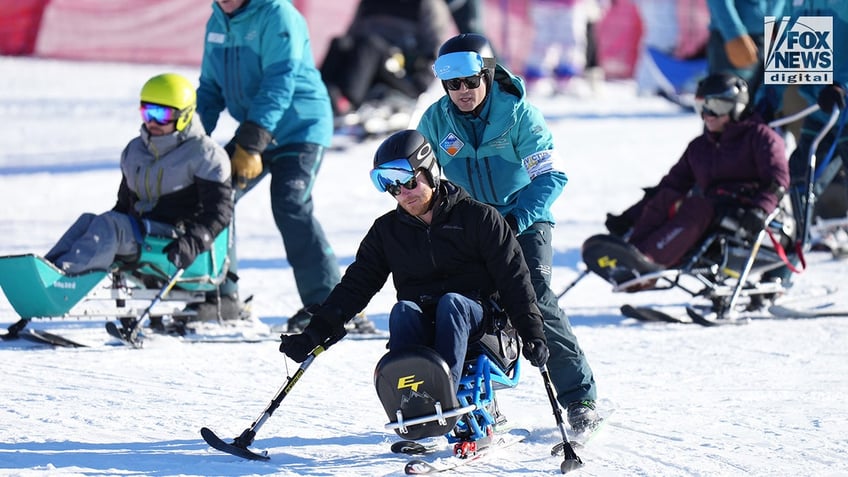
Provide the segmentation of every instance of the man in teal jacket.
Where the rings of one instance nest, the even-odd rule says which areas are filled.
[[[710,74],[719,73],[731,73],[744,79],[748,85],[749,91],[753,98],[762,81],[764,50],[764,16],[780,15],[787,0],[706,0],[710,16],[710,35],[707,47],[707,55]]]
[[[543,318],[545,331],[551,355],[548,364],[559,402],[568,409],[568,422],[579,433],[597,423],[595,381],[588,362],[550,285],[553,252],[551,244],[551,233],[554,221],[550,208],[567,182],[567,176],[557,168],[558,155],[541,112],[525,101],[524,82],[496,63],[488,40],[480,34],[461,34],[448,40],[441,46],[434,70],[447,94],[427,109],[417,128],[434,147],[439,162],[447,178],[466,189],[473,198],[493,206],[502,214],[516,235],[531,273],[531,278]]]
[[[270,190],[273,216],[281,235],[304,307],[323,302],[340,278],[337,260],[319,223],[313,215],[312,189],[326,148],[330,145],[333,131],[333,118],[328,94],[314,63],[306,21],[288,0],[216,0],[206,27],[204,51],[197,97],[197,111],[208,134],[212,133],[224,107],[240,125],[226,148],[230,154],[237,200],[268,174],[272,176]],[[224,315],[237,314],[236,283],[229,281],[221,287],[220,309],[212,299],[207,311]],[[289,323],[297,330],[310,316],[302,308]],[[231,250],[231,267],[237,264],[235,250]]]
[[[757,109],[769,120],[773,114],[788,116],[809,105],[818,104],[821,110],[806,117],[801,128],[796,147],[790,158],[790,195],[796,220],[800,226],[808,221],[807,211],[809,155],[813,140],[827,122],[834,108],[841,110],[840,118],[819,145],[816,154],[817,163],[813,176],[813,189],[818,198],[828,195],[828,207],[815,207],[810,212],[825,218],[843,218],[848,212],[848,116],[846,109],[846,92],[848,88],[848,2],[831,0],[807,0],[803,1],[787,1],[781,19],[790,19],[790,25],[794,25],[800,17],[832,17],[832,34],[822,35],[827,41],[833,52],[832,60],[833,76],[830,84],[766,84],[758,94]],[[792,274],[784,270],[783,279],[789,278]],[[791,94],[790,88],[798,90],[796,95]],[[808,237],[802,237],[806,244]]]

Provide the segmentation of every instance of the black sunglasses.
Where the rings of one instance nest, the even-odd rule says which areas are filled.
[[[402,187],[408,190],[414,190],[418,185],[416,177],[417,172],[413,177],[406,182],[401,184],[398,180],[394,184],[390,184],[385,186],[385,190],[393,196],[397,196],[401,194],[401,187]]]
[[[442,80],[443,85],[450,91],[455,91],[460,89],[461,85],[465,85],[469,89],[475,89],[480,86],[482,77],[482,73],[477,75],[461,78],[455,78],[447,80]]]

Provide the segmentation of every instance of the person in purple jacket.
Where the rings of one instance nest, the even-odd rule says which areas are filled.
[[[789,184],[789,174],[783,139],[757,117],[743,117],[749,98],[747,83],[739,77],[726,73],[715,73],[699,82],[696,94],[696,107],[704,122],[704,132],[690,142],[679,161],[673,166],[656,187],[650,188],[643,199],[620,215],[609,214],[605,225],[615,236],[630,234],[628,240],[649,260],[662,267],[674,267],[697,243],[717,218],[729,214],[736,216],[742,229],[752,237],[764,227],[766,216],[774,210]]]

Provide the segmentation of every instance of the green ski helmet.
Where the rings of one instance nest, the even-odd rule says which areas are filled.
[[[195,88],[189,80],[179,74],[171,73],[165,73],[150,78],[141,89],[140,98],[142,105],[146,103],[169,107],[176,110],[176,122],[175,127],[178,132],[184,130],[190,123],[196,108],[196,95]]]

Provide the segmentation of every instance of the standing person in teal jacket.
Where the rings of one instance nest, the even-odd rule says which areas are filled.
[[[802,124],[796,147],[790,158],[790,195],[797,224],[806,222],[807,187],[810,149],[815,137],[823,128],[835,107],[841,111],[838,121],[823,139],[815,152],[817,161],[813,179],[813,188],[818,199],[826,192],[829,204],[826,210],[814,208],[815,214],[830,218],[842,218],[848,213],[848,131],[846,107],[846,92],[848,88],[848,2],[835,0],[789,0],[778,20],[788,17],[793,25],[801,16],[832,17],[832,35],[827,34],[833,53],[833,76],[831,84],[796,84],[790,86],[797,89],[797,96],[802,104],[794,104],[793,95],[789,94],[790,84],[770,84],[761,89],[756,108],[769,120],[773,115],[788,116],[809,105],[818,104],[821,110],[806,117]],[[786,271],[784,279],[792,275]]]
[[[270,190],[273,216],[284,242],[287,258],[292,268],[300,297],[304,306],[288,323],[299,330],[310,319],[305,307],[323,302],[340,278],[337,260],[313,211],[312,189],[326,148],[330,145],[333,132],[333,118],[328,94],[313,60],[306,21],[289,0],[215,0],[206,28],[204,49],[197,98],[197,111],[208,135],[215,129],[220,114],[225,108],[240,125],[226,148],[231,159],[237,201],[268,174],[272,175]],[[198,314],[220,314],[226,319],[241,311],[235,281],[228,280],[220,289],[220,301],[212,297],[198,310]],[[231,268],[237,264],[235,250],[231,250]]]
[[[447,178],[466,189],[473,198],[493,206],[504,216],[517,238],[530,271],[532,282],[543,318],[550,354],[548,365],[558,400],[567,410],[569,424],[577,433],[592,428],[599,419],[595,410],[596,390],[592,370],[550,285],[553,253],[551,242],[551,232],[555,221],[550,209],[567,182],[567,176],[557,168],[558,155],[550,132],[539,110],[525,101],[524,81],[496,63],[489,41],[480,34],[461,34],[448,40],[441,47],[433,68],[447,94],[427,109],[417,128],[434,147],[439,162]]]
[[[753,98],[762,81],[764,50],[764,16],[780,15],[786,0],[707,0],[707,5],[710,15],[710,34],[707,47],[709,74],[728,73],[744,78],[749,87],[749,92]]]

